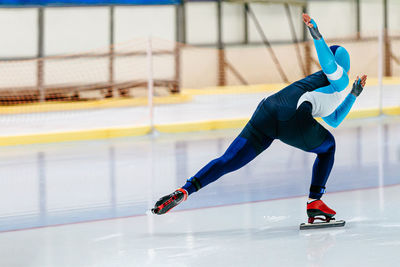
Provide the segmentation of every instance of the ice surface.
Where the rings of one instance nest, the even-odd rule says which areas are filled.
[[[400,212],[398,208],[400,201],[400,124],[398,118],[387,119],[358,120],[337,129],[333,132],[337,142],[336,162],[327,186],[328,193],[323,200],[337,212],[337,219],[346,221],[346,227],[300,231],[299,224],[306,221],[306,199],[314,155],[291,148],[277,141],[266,151],[244,168],[223,178],[194,194],[175,211],[162,216],[145,214],[159,197],[172,191],[207,162],[223,152],[240,130],[236,130],[130,138],[101,141],[5,147],[0,151],[0,194],[2,202],[0,208],[0,266],[238,266],[397,266],[400,258]]]

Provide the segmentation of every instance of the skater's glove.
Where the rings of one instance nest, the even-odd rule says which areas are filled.
[[[351,89],[351,94],[352,94],[356,97],[358,97],[361,93],[363,90],[363,86],[361,82],[361,78],[358,78],[353,84],[352,91]]]
[[[312,18],[310,22],[313,26],[314,27],[308,27],[311,35],[315,40],[319,40],[323,37],[322,36],[320,33],[316,23]]]

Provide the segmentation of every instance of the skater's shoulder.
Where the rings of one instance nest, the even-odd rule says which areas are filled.
[[[308,91],[312,91],[318,88],[326,86],[330,84],[326,76],[323,72],[322,70],[316,72],[309,75],[304,78],[297,81],[294,84],[301,87],[305,90]]]
[[[322,70],[315,72],[311,74],[300,80],[300,81],[307,82],[321,82],[325,84],[329,84],[327,77]]]
[[[325,73],[321,70],[318,71],[313,73],[307,76],[306,78],[315,79],[319,79],[323,80],[327,82],[329,82],[327,77]]]

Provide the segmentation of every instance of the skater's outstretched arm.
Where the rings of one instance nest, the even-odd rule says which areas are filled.
[[[363,89],[366,83],[367,76],[363,75],[360,79],[357,75],[357,80],[353,83],[353,87],[351,91],[341,104],[340,104],[334,112],[328,116],[322,118],[326,123],[335,128],[343,121],[351,109],[357,97],[359,96]]]
[[[319,61],[320,64],[329,81],[336,91],[341,91],[345,89],[349,83],[349,79],[347,73],[348,70],[343,69],[343,67],[338,64],[333,53],[324,40],[318,29],[316,22],[312,19],[307,14],[303,14],[303,19],[304,23],[308,26],[310,32],[314,40],[314,44],[316,49]]]

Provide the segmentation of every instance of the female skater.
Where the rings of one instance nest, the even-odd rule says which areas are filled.
[[[315,120],[314,117],[321,117],[328,124],[333,127],[337,127],[345,118],[365,85],[367,76],[357,77],[350,92],[345,99],[341,102],[340,92],[348,86],[349,81],[348,72],[350,68],[350,58],[346,48],[339,46],[328,47],[321,35],[315,22],[307,14],[303,14],[303,21],[307,25],[314,42],[318,57],[322,70],[308,76],[290,85],[273,95],[261,101],[248,123],[222,156],[210,162],[191,178],[180,188],[156,202],[152,212],[159,215],[164,214],[183,201],[190,195],[226,174],[241,168],[270,146],[274,139],[278,139],[287,144],[308,152],[316,153],[317,157],[313,166],[312,177],[307,208],[310,223],[314,222],[315,216],[324,216],[324,221],[329,222],[337,212],[331,209],[320,199],[325,192],[325,186],[334,163],[335,141],[331,133]]]

